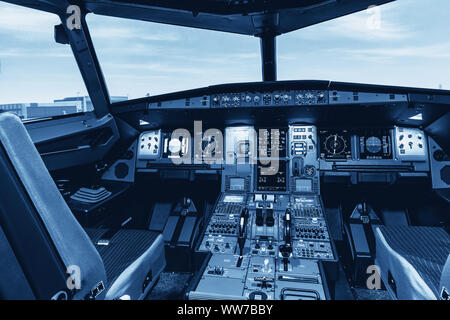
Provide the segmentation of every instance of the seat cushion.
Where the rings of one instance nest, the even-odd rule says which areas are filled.
[[[109,240],[109,245],[98,245],[98,241],[109,231],[105,229],[88,229],[87,232],[102,257],[106,271],[108,283],[107,288],[106,299],[116,299],[128,294],[133,299],[141,299],[145,297],[150,288],[164,268],[165,266],[164,241],[160,233],[143,230],[121,229],[116,232]],[[151,280],[144,289],[144,282],[150,271],[152,276]]]
[[[380,268],[382,278],[393,295],[400,299],[436,299],[439,295],[439,283],[444,265],[450,253],[450,237],[444,229],[432,227],[387,226],[383,226],[376,229],[376,263]],[[395,288],[388,285],[390,277],[395,281]]]

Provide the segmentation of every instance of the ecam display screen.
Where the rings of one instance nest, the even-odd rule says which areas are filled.
[[[266,165],[258,163],[257,170],[257,191],[287,191],[287,166],[286,161],[278,161],[278,167],[272,162]],[[274,174],[269,175],[266,173],[270,172]]]

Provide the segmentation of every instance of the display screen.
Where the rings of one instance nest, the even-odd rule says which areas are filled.
[[[392,151],[392,144],[391,137],[389,129],[363,129],[359,134],[359,151],[360,159],[392,159],[393,154]]]
[[[320,133],[321,158],[326,159],[342,159],[344,160],[352,158],[351,147],[351,137],[350,133],[346,130],[321,130]]]
[[[355,157],[358,152],[359,159],[366,160],[393,159],[392,140],[390,129],[382,128],[364,128],[360,129],[344,130],[340,129],[320,130],[321,159],[338,160],[345,160],[352,159],[352,148],[351,137],[355,136],[354,150],[355,148]]]
[[[273,129],[267,128],[269,129],[258,129],[258,157],[262,158],[275,156],[275,154],[271,151],[278,150],[278,154],[277,158],[282,158],[286,157],[286,149],[287,129],[283,128],[271,128]],[[273,145],[272,142],[277,142],[275,141],[279,142]]]
[[[296,179],[295,182],[295,191],[298,192],[312,192],[313,189],[312,180],[306,179]]]
[[[270,163],[268,165],[264,165],[258,162],[257,171],[257,191],[287,191],[287,161],[278,161],[278,170],[272,169],[274,174],[270,175],[265,174],[273,168],[277,167]]]
[[[223,202],[228,203],[243,203],[244,199],[244,197],[239,195],[226,195],[223,200]]]
[[[172,134],[168,132],[163,133],[162,158],[181,158],[190,153],[190,140],[188,137],[180,136],[176,138],[172,137]]]
[[[232,191],[244,191],[245,189],[245,179],[243,178],[231,178],[229,179],[230,189]]]

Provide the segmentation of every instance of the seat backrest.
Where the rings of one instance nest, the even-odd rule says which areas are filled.
[[[440,298],[443,299],[450,300],[450,255],[449,255],[443,268],[442,274],[440,282]]]
[[[91,291],[100,286],[106,287],[106,275],[104,266],[100,256],[89,238],[75,218],[61,195],[20,119],[15,115],[8,113],[0,113],[0,242],[0,254],[5,254],[5,258],[11,267],[0,274],[0,298],[25,298],[48,299],[67,296],[74,299],[92,298]],[[105,293],[100,293],[96,298],[102,298]],[[16,280],[11,284],[11,278]],[[73,281],[69,278],[71,274]]]

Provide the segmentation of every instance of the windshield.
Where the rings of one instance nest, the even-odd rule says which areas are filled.
[[[399,0],[391,3],[279,36],[277,42],[278,80],[291,80],[310,79],[433,88],[450,88],[450,42],[447,37],[449,29],[447,13],[450,9],[450,2],[446,0],[434,0],[432,7],[427,1],[415,0]],[[96,50],[111,94],[120,95],[136,98],[222,83],[261,81],[261,67],[259,38],[253,37],[102,16],[90,14],[87,19]]]
[[[427,1],[415,0],[400,0],[280,36],[277,40],[278,80],[294,80],[311,79],[434,88],[450,89],[450,53],[449,26],[447,14],[450,10],[450,2],[446,0],[434,0],[432,7]],[[254,37],[89,14],[87,20],[96,50],[106,81],[112,102],[224,83],[261,81],[260,39]],[[0,2],[0,110],[14,112],[24,119],[32,119],[92,111],[93,108],[69,45],[56,44],[53,38],[53,25],[61,23],[56,15]]]
[[[450,24],[448,16],[450,9],[450,1],[444,0],[423,1],[419,0],[398,0],[385,5],[333,20],[280,36],[278,40],[278,75],[279,80],[294,79],[316,79],[401,86],[450,89]]]
[[[213,31],[175,26],[89,14],[86,18],[96,51],[111,94],[127,96],[131,99],[146,96],[172,92],[223,83],[258,81],[261,77],[261,73],[259,49],[259,39],[252,37]]]
[[[15,113],[24,120],[39,119],[93,111],[93,107],[87,94],[83,81],[71,50],[70,46],[58,44],[54,41],[53,32],[55,25],[60,23],[59,17],[53,14],[0,2],[0,110]]]

